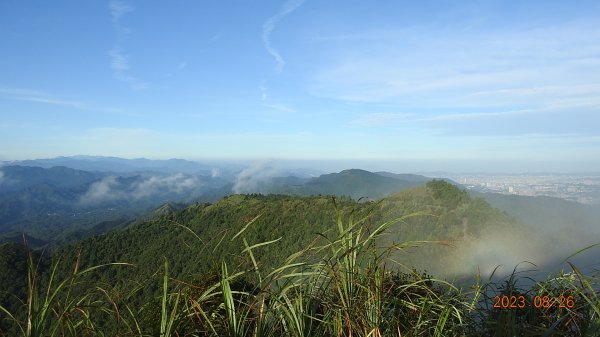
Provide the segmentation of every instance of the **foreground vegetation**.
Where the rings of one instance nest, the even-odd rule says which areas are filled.
[[[448,242],[399,241],[393,238],[398,228],[409,228],[411,224],[421,224],[423,213],[441,209],[439,205],[427,210],[404,209],[401,214],[385,221],[372,213],[377,204],[357,204],[349,200],[334,200],[318,197],[310,199],[267,197],[279,212],[296,218],[298,207],[309,222],[319,213],[324,226],[314,225],[313,236],[307,226],[288,227],[277,218],[267,220],[278,224],[268,236],[260,224],[271,214],[259,197],[235,197],[214,205],[200,205],[167,216],[169,227],[154,226],[150,223],[117,234],[89,240],[51,256],[13,246],[2,246],[2,256],[12,256],[10,265],[2,266],[10,271],[0,283],[11,285],[10,294],[4,293],[1,303],[12,303],[0,308],[0,334],[10,336],[387,336],[600,336],[599,275],[585,275],[573,265],[569,272],[554,276],[523,289],[519,284],[520,274],[516,271],[504,280],[478,280],[471,287],[460,287],[418,271],[405,268],[399,257],[414,246],[446,244]],[[484,219],[494,212],[481,205],[469,210],[474,200],[444,184],[432,185],[418,193],[443,200],[453,212],[440,214],[446,221],[461,220],[469,214]],[[233,209],[243,217],[257,212],[252,202],[261,210],[234,231],[221,231],[217,228],[193,227],[197,221],[216,216],[216,222],[230,223],[225,209]],[[149,247],[144,259],[135,261],[135,255],[120,255],[116,243],[125,246],[128,252],[134,251],[135,245]],[[515,308],[495,308],[496,296],[519,299]],[[172,247],[178,242],[190,255],[174,254]],[[563,307],[557,302],[561,297],[570,301]],[[324,208],[313,208],[323,202],[329,212],[321,213]],[[158,237],[162,245],[154,247],[153,236]],[[105,245],[106,251],[89,252]],[[333,226],[328,226],[327,218],[333,220]]]

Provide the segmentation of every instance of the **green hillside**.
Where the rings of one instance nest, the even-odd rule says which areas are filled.
[[[378,199],[395,192],[422,184],[424,181],[416,181],[414,177],[404,180],[402,176],[394,177],[390,177],[368,171],[356,169],[351,169],[335,173],[322,175],[307,182],[304,186],[305,191],[304,194],[328,194],[349,196],[357,200],[361,198],[374,199]]]
[[[508,195],[493,193],[483,193],[479,195],[496,208],[504,210],[517,218],[521,219],[525,222],[550,231],[554,231],[562,229],[571,229],[576,228],[581,230],[596,228],[600,227],[600,208],[590,205],[575,202],[557,198],[540,196],[534,197],[528,196]]]
[[[473,295],[426,275],[456,274],[465,271],[456,267],[470,263],[464,257],[465,249],[492,232],[527,233],[528,229],[503,212],[444,181],[431,181],[425,185],[402,191],[376,202],[358,202],[352,199],[323,196],[299,197],[279,195],[231,195],[211,204],[195,204],[182,209],[168,206],[159,208],[155,218],[130,225],[126,228],[73,243],[56,251],[39,265],[34,279],[39,299],[47,299],[43,289],[67,288],[50,305],[55,312],[39,323],[43,330],[57,324],[78,324],[69,335],[105,335],[276,336],[373,336],[374,331],[385,337],[403,331],[402,336],[430,336],[482,335],[495,329],[494,312],[476,308],[477,301],[469,302]],[[5,246],[1,263],[12,272],[3,275],[1,287],[20,297],[26,303],[26,265],[17,246]],[[4,292],[2,306],[16,312],[17,321],[27,315],[26,307]],[[6,315],[1,319],[0,332],[17,332],[13,320]],[[537,326],[549,327],[555,318],[534,316]],[[486,287],[479,287],[475,294],[489,296]],[[591,306],[580,307],[587,315],[597,302]],[[54,278],[52,285],[47,285],[52,274]],[[56,265],[54,275],[49,265]],[[126,265],[106,265],[116,262]],[[477,314],[482,319],[472,321]]]
[[[171,272],[178,277],[182,277],[208,271],[212,268],[220,266],[221,260],[237,256],[244,246],[241,239],[229,240],[249,222],[256,219],[244,232],[244,238],[251,244],[279,239],[277,243],[257,251],[255,256],[270,267],[278,265],[287,255],[300,250],[317,237],[317,233],[327,233],[335,228],[335,213],[332,197],[297,197],[277,195],[231,195],[214,204],[197,204],[124,229],[88,239],[63,248],[57,254],[69,257],[75,251],[82,251],[82,261],[87,265],[94,265],[118,261],[130,262],[136,267],[123,269],[127,277],[138,277],[143,280],[151,275],[162,265],[163,256],[171,262]],[[353,209],[365,211],[366,207],[348,199],[336,201],[343,212]]]
[[[197,204],[124,229],[88,239],[61,249],[59,253],[68,255],[74,251],[82,251],[82,260],[91,265],[120,261],[130,262],[136,266],[130,273],[145,278],[161,266],[163,255],[172,263],[172,272],[179,276],[202,272],[219,265],[222,259],[239,253],[242,242],[238,240],[220,240],[236,233],[250,221],[256,219],[243,234],[249,244],[280,239],[277,243],[256,251],[257,258],[263,258],[267,265],[276,266],[288,255],[305,247],[321,233],[327,237],[335,228],[335,211],[333,198],[325,196],[299,197],[276,195],[231,195],[214,204]],[[435,181],[423,186],[401,192],[375,203],[358,203],[350,199],[336,198],[336,204],[342,213],[353,213],[355,218],[369,215],[373,224],[386,222],[410,214],[414,215],[391,226],[387,238],[388,242],[423,241],[443,241],[452,245],[475,239],[484,231],[490,228],[509,231],[520,226],[506,214],[491,207],[481,199],[471,197],[466,193],[445,182]],[[454,259],[456,249],[443,245],[431,244],[417,250],[418,254],[412,254],[416,267],[443,273],[439,265],[444,259],[435,259],[436,263],[424,259],[444,250],[445,257]]]

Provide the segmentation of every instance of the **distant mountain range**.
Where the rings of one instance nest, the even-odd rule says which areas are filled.
[[[240,249],[239,242],[228,239],[221,243],[218,238],[226,237],[230,238],[255,216],[261,215],[243,234],[249,243],[253,243],[282,238],[277,244],[257,251],[255,258],[265,264],[275,266],[285,257],[306,245],[321,233],[330,238],[335,232],[335,210],[332,198],[328,196],[315,196],[307,197],[276,195],[231,195],[211,204],[194,204],[183,208],[179,205],[165,205],[157,209],[152,216],[145,220],[105,235],[88,238],[60,249],[57,254],[67,256],[73,251],[83,251],[82,263],[101,264],[112,261],[127,261],[139,267],[122,272],[131,273],[130,278],[141,280],[151,276],[160,265],[163,255],[171,261],[174,272],[183,274],[209,271],[220,259]],[[415,263],[431,272],[451,274],[470,273],[474,262],[480,262],[460,256],[479,239],[495,231],[513,231],[513,236],[517,238],[516,231],[527,232],[527,227],[508,215],[494,208],[479,198],[473,198],[451,184],[441,181],[434,181],[421,186],[407,189],[389,196],[376,203],[358,203],[347,198],[338,199],[337,208],[348,215],[352,209],[357,219],[370,213],[374,226],[407,214],[422,212],[419,216],[410,217],[391,226],[386,242],[403,242],[419,240],[440,240],[461,242],[460,247],[450,247],[438,244],[424,245],[416,250],[399,253],[398,257],[406,262]],[[189,256],[203,256],[203,251],[212,251],[210,258],[194,259]],[[344,177],[358,172],[351,170],[338,175]],[[496,258],[509,253],[498,253]]]
[[[433,179],[421,175],[378,172],[352,169],[315,176],[318,172],[309,170],[276,170],[269,166],[248,168],[230,166],[224,169],[178,159],[159,161],[144,159],[76,156],[16,162],[0,167],[0,241],[22,241],[25,232],[32,247],[59,245],[92,235],[104,233],[156,215],[165,214],[194,203],[213,203],[228,195],[239,193],[277,194],[302,196],[319,195],[347,196],[363,202],[377,200],[398,192],[422,185]],[[556,237],[563,235],[562,241],[600,242],[597,229],[599,225],[600,211],[597,207],[588,206],[554,198],[520,197],[485,193],[477,194],[492,205],[544,233],[551,233]],[[567,235],[572,228],[576,234]],[[58,164],[71,166],[54,166]]]
[[[28,261],[34,261],[38,289],[45,291],[48,280],[68,280],[76,265],[83,272],[67,295],[76,297],[88,287],[111,307],[143,308],[139,326],[150,326],[149,322],[160,322],[161,294],[171,285],[178,295],[164,302],[162,308],[177,302],[181,294],[202,295],[206,287],[216,283],[228,267],[237,293],[249,291],[255,281],[293,266],[299,267],[292,275],[300,275],[310,263],[331,264],[332,271],[362,246],[358,238],[372,237],[379,246],[364,246],[363,254],[388,257],[385,268],[398,276],[423,275],[422,281],[429,282],[429,275],[441,280],[440,285],[470,286],[474,277],[496,281],[517,269],[519,283],[547,279],[549,274],[572,268],[563,261],[573,262],[584,275],[589,275],[600,268],[597,248],[584,249],[600,242],[599,208],[558,199],[470,193],[454,182],[434,179],[419,175],[350,169],[316,176],[308,170],[279,170],[267,165],[239,168],[228,173],[202,170],[192,162],[109,159],[102,157],[103,169],[84,170],[62,166],[3,165],[0,171],[0,305],[10,311],[27,310],[28,286]],[[281,287],[293,291],[286,276],[264,289]],[[70,165],[93,162],[92,156],[61,161]],[[0,334],[11,327],[8,320],[0,318]],[[325,258],[319,254],[330,249],[337,259]],[[379,288],[386,278],[387,273],[379,280],[367,281]],[[373,267],[364,256],[355,262]],[[338,245],[323,249],[317,248],[332,241]],[[105,324],[121,324],[118,316]],[[377,231],[383,223],[390,224],[383,232]],[[403,293],[404,287],[384,293]],[[351,231],[342,224],[358,224]],[[355,238],[346,239],[348,231],[355,232]],[[175,170],[178,165],[188,168],[185,172]],[[229,287],[221,280],[222,292]],[[147,335],[158,335],[159,331],[149,331]],[[537,270],[522,273],[522,269]],[[105,323],[101,315],[99,326]]]
[[[84,231],[98,232],[98,225],[105,223],[101,227],[106,228],[106,221],[118,225],[115,221],[119,219],[128,222],[162,204],[170,201],[189,202],[198,200],[213,201],[230,192],[232,184],[220,177],[158,172],[117,175],[110,173],[97,171],[85,171],[60,166],[49,168],[22,166],[2,166],[0,170],[2,177],[0,184],[0,241],[4,238],[18,238],[24,232],[41,242],[63,240],[72,235]]]
[[[14,165],[50,168],[60,166],[87,171],[122,173],[130,173],[150,171],[151,172],[176,173],[201,174],[207,175],[211,174],[211,167],[200,163],[181,159],[157,160],[152,160],[143,158],[133,159],[127,159],[115,157],[93,156],[71,156],[69,157],[59,157],[47,159],[24,160],[18,161],[4,162],[4,165]]]
[[[127,222],[165,203],[213,202],[235,192],[236,187],[247,193],[310,195],[343,195],[355,198],[375,199],[429,181],[427,177],[410,175],[384,175],[354,169],[312,178],[293,176],[257,176],[249,175],[226,178],[222,176],[180,173],[165,173],[162,166],[152,166],[161,170],[119,174],[99,170],[87,171],[59,166],[48,168],[10,165],[1,167],[2,179],[0,186],[0,238],[19,238],[22,231],[36,239],[30,242],[43,242],[61,240],[79,233],[90,230],[102,222],[114,223],[117,218]],[[110,159],[115,162],[129,162],[124,159]],[[82,161],[76,158],[70,163]],[[126,167],[139,167],[132,164]],[[291,174],[287,171],[279,174]],[[135,164],[141,161],[132,160]]]

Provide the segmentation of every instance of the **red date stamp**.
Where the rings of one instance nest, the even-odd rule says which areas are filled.
[[[534,308],[541,309],[547,309],[553,307],[572,309],[575,305],[575,301],[573,296],[565,296],[561,295],[557,297],[547,295],[543,296],[535,296],[532,301],[528,300],[525,296],[494,296],[494,303],[493,308],[498,309]]]

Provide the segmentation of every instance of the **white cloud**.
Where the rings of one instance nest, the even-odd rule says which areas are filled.
[[[284,104],[278,103],[266,103],[262,105],[264,106],[271,109],[283,112],[293,112],[296,111],[292,108]]]
[[[0,93],[1,97],[7,99],[54,105],[77,108],[81,109],[88,108],[88,106],[82,102],[70,100],[62,99],[41,91],[25,89],[13,88],[0,88]]]
[[[114,49],[109,51],[110,61],[110,67],[113,71],[114,78],[120,81],[127,83],[131,89],[136,90],[144,90],[149,86],[144,82],[133,76],[128,73],[131,68],[128,55],[123,54],[120,50]]]
[[[109,8],[112,18],[114,22],[118,22],[119,21],[121,17],[130,12],[133,11],[133,7],[128,3],[124,1],[111,1],[109,4]]]
[[[173,175],[164,177],[158,176],[153,176],[134,184],[133,191],[129,194],[136,200],[152,196],[161,193],[170,193],[183,194],[199,187],[202,185],[201,181],[195,176],[188,176],[180,173]]]
[[[545,109],[524,109],[522,110],[499,111],[493,112],[482,112],[460,113],[448,113],[419,118],[414,120],[417,122],[431,122],[438,121],[461,120],[466,120],[481,119],[503,117],[507,117],[540,113],[549,110]]]
[[[396,125],[410,121],[414,120],[414,117],[419,115],[415,113],[402,113],[382,112],[380,113],[370,113],[362,115],[350,122],[350,125],[356,126],[367,127],[373,127],[387,125]]]
[[[36,103],[59,106],[81,110],[115,114],[132,114],[119,108],[104,107],[76,100],[66,99],[57,95],[39,90],[35,90],[18,88],[12,88],[2,87],[0,90],[0,99],[5,99]]]
[[[85,204],[92,204],[104,202],[106,201],[117,200],[125,198],[125,194],[121,191],[118,190],[119,184],[114,176],[108,176],[99,181],[92,184],[90,186],[84,195],[80,199],[80,203]]]
[[[44,92],[36,90],[18,88],[14,88],[0,87],[0,94],[6,95],[23,96],[30,96],[39,97],[48,96],[48,94]]]
[[[319,49],[325,51],[329,61],[316,71],[309,89],[316,96],[354,102],[391,104],[407,107],[468,107],[489,106],[508,107],[526,103],[529,108],[540,108],[552,106],[558,100],[577,99],[592,99],[599,96],[600,35],[597,23],[567,22],[559,25],[537,28],[521,27],[499,30],[455,30],[451,27],[414,26],[409,29],[370,31],[340,36],[334,45],[320,40],[313,40]]]
[[[285,64],[285,62],[279,51],[272,46],[270,36],[276,25],[280,21],[286,16],[301,6],[304,0],[288,0],[283,6],[280,12],[275,15],[271,17],[265,22],[263,26],[262,39],[265,47],[268,53],[275,59],[276,63],[276,71],[281,72]]]
[[[472,112],[466,113],[452,112],[441,114],[429,114],[429,115],[414,113],[394,113],[390,112],[374,113],[369,113],[361,115],[356,118],[349,123],[351,126],[368,127],[393,126],[397,127],[401,126],[450,121],[460,121],[510,117],[542,113],[553,110],[551,109],[524,109],[520,110],[513,110],[489,112]]]
[[[260,186],[266,183],[274,177],[275,177],[278,171],[271,166],[272,162],[268,161],[260,161],[253,164],[240,172],[236,178],[232,191],[237,194],[242,193],[251,193],[260,191]]]
[[[193,191],[202,187],[204,183],[197,177],[179,173],[174,175],[164,176],[155,176],[145,177],[129,185],[119,182],[117,177],[113,176],[106,177],[90,185],[85,194],[81,196],[79,203],[86,205],[95,204],[105,202],[121,200],[132,200],[136,201],[153,197],[159,195],[175,194],[184,197],[189,197]]]
[[[122,52],[120,47],[118,46],[108,52],[110,60],[110,67],[113,72],[113,77],[117,80],[126,83],[133,90],[139,91],[147,88],[148,84],[128,72],[132,69],[129,60],[129,56]],[[117,35],[118,41],[123,41],[129,35],[130,31],[128,28],[120,24],[121,18],[127,14],[133,11],[133,6],[124,1],[111,1],[109,4],[109,9]]]
[[[108,52],[111,59],[111,61],[110,65],[113,70],[118,71],[126,71],[130,69],[130,67],[127,56],[122,54],[120,51],[114,49]]]

